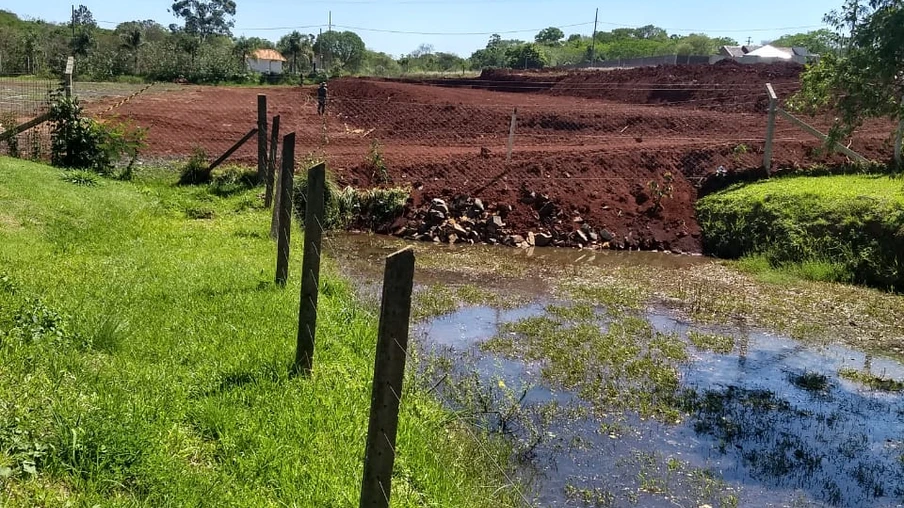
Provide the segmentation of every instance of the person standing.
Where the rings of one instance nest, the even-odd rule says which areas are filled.
[[[324,115],[326,107],[327,99],[327,85],[324,81],[320,86],[317,93],[318,113],[320,115]]]

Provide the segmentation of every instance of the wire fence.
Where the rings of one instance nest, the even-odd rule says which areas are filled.
[[[509,93],[372,80],[342,80],[332,83],[325,116],[318,115],[316,91],[310,88],[282,87],[264,89],[197,87],[141,90],[136,97],[92,100],[87,109],[100,117],[126,119],[149,129],[146,159],[179,160],[202,148],[213,159],[224,152],[256,125],[256,94],[268,95],[268,116],[280,115],[282,132],[296,132],[299,154],[327,160],[331,168],[347,175],[351,184],[370,185],[377,183],[367,171],[377,155],[392,179],[452,176],[472,182],[491,182],[513,165],[526,167],[546,161],[564,171],[534,175],[539,178],[617,178],[639,166],[696,178],[722,171],[739,171],[761,166],[765,142],[768,99],[761,85],[735,86],[642,83],[632,87],[612,82],[586,86],[568,93],[620,97],[623,102],[539,93]],[[822,142],[781,118],[775,127],[775,166],[799,166],[837,162],[844,159],[821,151]],[[849,141],[851,148],[869,158],[884,160],[891,157],[890,135],[895,128],[880,121],[866,123]],[[256,148],[250,143],[233,154],[232,161],[252,165],[256,159]],[[824,132],[831,127],[831,118],[812,118],[812,125]],[[587,158],[597,154],[605,163],[588,163]],[[543,85],[531,81],[522,85],[535,88]]]
[[[32,76],[7,75],[0,77],[0,137],[5,132],[48,111],[52,92],[59,87],[59,83],[52,80],[36,78]],[[0,142],[0,154],[35,159],[43,159],[49,154],[50,146],[49,130],[45,124],[29,130]]]

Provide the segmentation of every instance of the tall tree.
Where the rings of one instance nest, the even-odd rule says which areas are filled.
[[[357,72],[363,62],[365,54],[365,44],[358,35],[351,31],[337,32],[331,31],[322,34],[318,37],[314,45],[315,52],[321,54],[331,68],[337,68],[349,72]]]
[[[815,111],[827,109],[837,112],[837,118],[829,137],[834,141],[848,135],[866,119],[884,117],[898,121],[896,141],[899,147],[904,130],[904,38],[904,0],[848,0],[840,11],[832,11],[825,20],[836,28],[836,41],[842,45],[841,54],[829,54],[808,69],[802,78],[802,90],[795,96],[793,104],[803,110]]]
[[[556,27],[549,27],[540,31],[535,37],[535,42],[540,44],[553,45],[558,44],[565,36],[564,32],[560,29]]]
[[[786,35],[772,42],[773,45],[787,47],[803,47],[808,49],[812,53],[823,55],[836,52],[839,49],[837,37],[830,29],[822,29],[814,31],[790,35]]]
[[[231,36],[231,30],[234,25],[233,17],[236,13],[236,2],[232,0],[175,0],[170,10],[176,17],[184,20],[184,32],[192,36],[199,37],[202,41],[212,36],[220,35],[225,36]]]
[[[71,23],[72,33],[72,38],[70,42],[70,48],[74,55],[85,57],[95,44],[94,30],[98,27],[90,10],[85,5],[79,5],[79,7],[73,11]]]
[[[120,35],[121,41],[121,47],[130,53],[133,57],[134,71],[136,74],[140,74],[139,57],[141,48],[145,45],[144,34],[140,28],[135,27]]]
[[[300,57],[304,59],[308,65],[313,61],[313,48],[312,50],[314,35],[306,35],[294,30],[280,39],[276,45],[277,49],[289,62],[291,72],[296,73],[300,72],[299,59]]]

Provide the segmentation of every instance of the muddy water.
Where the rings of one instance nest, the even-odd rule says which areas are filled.
[[[527,295],[528,304],[506,309],[475,305],[418,324],[413,335],[416,345],[435,356],[452,359],[461,386],[476,379],[481,386],[493,388],[497,406],[517,409],[518,416],[504,422],[492,415],[477,419],[491,432],[502,432],[517,441],[523,476],[538,506],[904,506],[904,394],[874,390],[838,375],[844,368],[893,380],[904,380],[904,365],[835,345],[809,346],[765,330],[704,326],[686,321],[666,308],[650,307],[639,313],[658,332],[679,338],[687,347],[690,359],[678,365],[680,392],[689,395],[678,421],[642,417],[631,411],[608,411],[593,404],[577,389],[567,390],[544,372],[545,360],[530,361],[484,352],[486,341],[505,333],[505,325],[546,314],[549,304],[570,305],[553,300],[541,267],[622,266],[681,268],[707,260],[651,253],[591,253],[568,250],[517,251],[482,247],[477,258],[489,263],[501,257],[536,263],[537,270],[498,280],[442,263],[444,256],[454,262],[456,248],[418,245],[420,251],[436,257],[427,269],[419,270],[418,283],[474,284]],[[378,277],[382,257],[401,246],[401,242],[370,236],[346,236],[331,239],[334,254],[346,272],[372,284]],[[690,344],[689,331],[732,336],[735,345],[726,354],[711,353]],[[458,400],[439,390],[453,407]]]
[[[904,396],[874,391],[838,376],[839,369],[869,367],[873,373],[895,379],[904,379],[904,366],[895,362],[871,358],[847,348],[832,346],[813,348],[761,331],[742,331],[723,328],[704,330],[723,334],[732,333],[740,340],[730,355],[693,351],[691,361],[681,368],[681,387],[709,396],[714,407],[694,413],[678,424],[645,420],[631,414],[562,418],[541,429],[551,437],[535,448],[531,460],[539,472],[532,484],[539,506],[579,506],[585,493],[601,492],[590,504],[652,506],[729,506],[736,500],[739,506],[900,506],[904,500]],[[541,374],[542,362],[524,363],[481,353],[479,345],[498,334],[501,325],[544,313],[546,301],[509,311],[474,306],[420,325],[420,339],[438,354],[474,358],[474,365],[489,383],[500,379],[515,392],[529,388],[522,405],[539,407],[554,401],[561,406],[585,406],[578,393],[556,390]],[[658,331],[684,336],[693,327],[665,313],[652,312],[647,315]],[[797,386],[792,380],[803,374],[826,376],[827,386],[815,392]],[[719,481],[703,481],[710,475]]]

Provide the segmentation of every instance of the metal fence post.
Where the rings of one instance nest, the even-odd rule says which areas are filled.
[[[295,159],[294,155],[295,147],[295,132],[286,135],[283,141],[282,168],[280,175],[280,194],[278,214],[277,264],[275,281],[278,286],[285,286],[288,278],[288,267],[289,261],[292,206],[292,195]]]
[[[406,360],[415,260],[414,253],[410,246],[387,257],[385,267],[381,309],[368,430],[365,453],[360,508],[389,508],[391,495],[391,480],[396,450],[398,418]]]
[[[766,84],[769,103],[766,137],[764,151],[764,158],[763,163],[767,176],[770,175],[772,163],[773,143],[777,103],[777,97],[770,82]]]
[[[295,372],[307,375],[312,371],[315,342],[322,239],[324,220],[325,174],[325,164],[321,163],[309,170],[307,177],[307,189],[305,199],[305,219],[304,250],[296,357],[294,367]]]
[[[280,122],[280,116],[276,115],[273,119],[270,143],[265,185],[266,185],[265,196],[265,207],[269,208],[272,205],[274,189],[274,176],[276,172],[276,166],[278,145]]]
[[[517,117],[517,106],[513,110],[511,117],[509,137],[508,136],[507,155],[507,161],[511,161],[515,132]]]
[[[262,182],[266,178],[268,150],[267,145],[268,141],[267,128],[268,130],[267,119],[267,96],[264,94],[258,94],[257,100],[258,126],[258,181]]]

